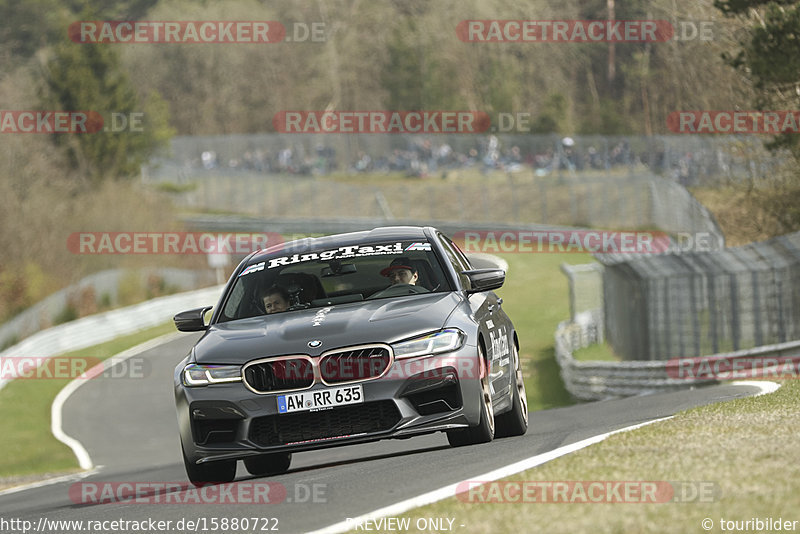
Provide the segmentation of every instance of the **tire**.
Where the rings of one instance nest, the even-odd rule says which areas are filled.
[[[525,387],[521,363],[518,351],[515,345],[512,345],[513,355],[515,363],[515,371],[512,377],[511,390],[511,402],[512,406],[511,410],[496,417],[496,437],[507,437],[524,435],[528,427],[528,411]]]
[[[216,483],[224,483],[231,482],[235,479],[236,473],[236,460],[226,460],[197,464],[189,462],[184,453],[184,463],[187,476],[192,484],[196,486],[201,486]]]
[[[495,434],[495,423],[493,407],[489,382],[489,372],[487,368],[480,381],[481,386],[480,407],[480,418],[479,422],[476,426],[457,430],[447,431],[447,437],[451,446],[456,447],[492,442]],[[485,355],[483,347],[479,345],[479,350],[478,355],[479,361],[485,364]]]
[[[255,476],[266,476],[282,474],[288,470],[291,462],[292,457],[292,453],[272,453],[263,455],[247,457],[243,460],[246,470],[251,474]]]

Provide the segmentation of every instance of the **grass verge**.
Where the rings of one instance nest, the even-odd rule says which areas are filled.
[[[0,478],[34,474],[78,471],[77,462],[71,449],[54,438],[50,431],[50,416],[53,399],[70,380],[66,379],[20,379],[9,382],[0,392],[0,449],[5,453],[0,456]],[[158,336],[174,331],[174,325],[170,322],[101,344],[64,354],[63,357],[89,357],[103,360],[136,345]]]
[[[566,277],[559,269],[560,263],[579,264],[594,261],[589,254],[499,254],[510,265],[506,284],[496,293],[504,298],[503,308],[514,323],[520,340],[520,354],[524,367],[523,371],[526,381],[529,410],[533,411],[573,404],[573,400],[564,387],[554,353],[554,333],[559,322],[569,318],[568,282]]]
[[[800,429],[800,383],[790,381],[774,394],[747,398],[695,408],[678,414],[673,419],[633,431],[612,436],[600,443],[505,480],[518,481],[672,481],[672,488],[682,488],[684,497],[692,496],[687,488],[710,487],[714,489],[688,502],[604,504],[574,503],[545,504],[540,502],[514,503],[471,503],[452,498],[413,511],[402,516],[412,518],[411,526],[421,517],[453,517],[461,532],[591,532],[608,533],[631,532],[704,532],[701,523],[706,517],[713,522],[710,532],[723,532],[719,521],[743,521],[761,518],[800,520],[796,512],[796,483],[800,470],[792,456]]]
[[[621,358],[614,352],[612,347],[606,342],[601,343],[596,343],[574,351],[572,356],[578,361],[612,361],[616,362],[621,361]]]

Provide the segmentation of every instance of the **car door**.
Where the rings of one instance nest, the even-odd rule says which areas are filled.
[[[508,318],[501,308],[502,300],[491,290],[470,295],[467,300],[472,315],[478,324],[479,331],[483,336],[485,343],[489,365],[490,384],[493,395],[499,397],[506,393],[510,385],[510,347],[509,343],[511,334]],[[456,245],[444,235],[440,234],[440,239],[449,260],[460,277],[462,287],[468,287],[469,282],[461,272],[473,269],[472,265]]]

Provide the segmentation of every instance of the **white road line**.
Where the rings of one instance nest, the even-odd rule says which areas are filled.
[[[630,431],[650,424],[671,419],[670,416],[634,425],[588,438],[503,467],[444,487],[394,504],[323,528],[307,534],[337,534],[353,530],[361,523],[383,517],[399,515],[412,509],[434,503],[441,500],[455,496],[460,485],[470,481],[478,481],[487,482],[501,479],[538,466],[562,456],[572,453],[602,441],[614,434]],[[739,381],[730,383],[733,385],[758,387],[761,391],[753,396],[758,396],[774,392],[781,387],[778,383],[766,381]],[[463,492],[465,486],[460,486]]]
[[[373,520],[381,517],[394,516],[415,508],[433,503],[456,495],[460,485],[466,482],[479,480],[485,482],[501,479],[532,468],[602,441],[611,435],[636,429],[654,423],[670,419],[671,416],[641,423],[588,438],[578,442],[558,448],[474,477],[444,487],[397,503],[326,527],[307,534],[337,534],[347,532],[356,528],[358,524],[368,520]],[[460,488],[465,492],[465,485]]]
[[[750,386],[759,388],[761,391],[751,397],[756,397],[767,394],[772,393],[778,390],[782,386],[778,383],[769,381],[752,380],[754,381],[737,381],[731,382],[731,385],[744,386]]]
[[[64,433],[62,426],[62,414],[63,406],[70,396],[89,380],[85,378],[75,378],[64,387],[57,395],[51,407],[51,431],[54,437],[71,448],[78,460],[81,468],[87,470],[93,468],[93,463],[85,447],[77,440]],[[92,377],[102,375],[103,370],[108,369],[132,357],[183,336],[180,332],[176,332],[163,335],[130,348],[107,359],[90,369],[85,374]]]
[[[85,478],[98,472],[102,466],[98,466],[88,471],[59,476],[38,481],[12,487],[4,490],[0,490],[0,496],[16,493],[27,490],[73,480],[79,480]]]

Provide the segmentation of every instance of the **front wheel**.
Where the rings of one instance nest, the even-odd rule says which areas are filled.
[[[477,426],[457,430],[447,431],[447,435],[450,445],[454,447],[491,442],[495,434],[495,424],[493,406],[489,381],[489,369],[486,367],[480,381],[481,386],[480,413],[480,420]],[[486,365],[483,348],[479,346],[478,358],[482,366]]]
[[[199,464],[193,463],[188,460],[184,453],[183,458],[187,476],[192,484],[196,486],[201,486],[216,483],[226,483],[234,480],[236,473],[236,460],[224,460]]]
[[[248,457],[243,460],[245,467],[250,474],[257,476],[266,476],[282,474],[288,470],[291,462],[292,457],[292,453],[270,453],[270,454]]]
[[[511,389],[512,397],[511,401],[512,409],[508,412],[502,414],[497,417],[497,437],[504,437],[524,435],[528,427],[528,410],[525,386],[522,371],[522,367],[518,351],[513,345],[513,354],[515,365],[515,370],[512,378]]]

